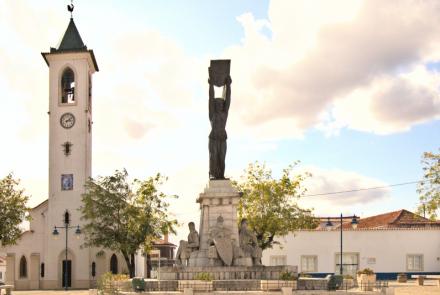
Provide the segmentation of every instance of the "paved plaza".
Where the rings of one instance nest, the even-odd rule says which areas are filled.
[[[72,295],[89,295],[89,290],[81,290],[63,291],[59,290],[55,291],[41,290],[39,291],[13,291],[12,294],[15,295],[53,295],[57,294]],[[3,293],[1,294],[4,294],[4,290]]]
[[[435,281],[425,281],[426,285],[424,286],[418,286],[416,281],[410,281],[404,284],[400,283],[390,282],[390,287],[395,287],[395,295],[440,295],[440,287],[437,286]],[[79,290],[65,291],[61,290],[57,291],[48,291],[42,290],[40,291],[15,291],[11,294],[18,295],[54,295],[58,294],[71,295],[86,295],[93,294],[86,290]],[[302,291],[301,294],[315,294],[316,291],[312,291],[306,292]],[[333,295],[338,294],[342,294],[346,292],[327,292]],[[235,295],[238,292],[230,292]],[[361,292],[358,294],[366,294],[365,292]],[[224,294],[229,294],[226,292],[220,292]],[[215,294],[220,294],[219,292],[215,292]],[[248,292],[243,292],[244,295]],[[250,292],[254,294],[256,292]],[[295,294],[295,292],[292,293]]]
[[[437,294],[435,295],[440,295],[440,288],[438,285],[437,287],[437,282],[433,280],[425,280],[425,285],[423,286],[418,286],[416,281],[415,280],[411,280],[406,283],[402,283],[390,282],[390,287],[395,287],[395,295],[432,295]]]

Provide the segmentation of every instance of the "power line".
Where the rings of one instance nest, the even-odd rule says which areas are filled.
[[[398,186],[400,186],[412,184],[416,184],[421,182],[423,181],[410,181],[412,182],[408,182],[393,184],[382,186],[373,187],[356,189],[351,190],[339,191],[335,192],[321,193],[304,195],[301,197],[308,197],[321,196],[338,194],[356,192],[370,190],[386,188]]]
[[[374,187],[356,189],[341,191],[323,193],[311,194],[307,194],[300,197],[308,197],[323,196],[330,195],[347,193],[363,191],[379,189],[387,188],[391,187],[402,186],[406,185],[415,184],[427,181],[425,180],[421,180],[417,181],[413,181],[400,183]],[[178,214],[175,216],[180,215],[187,215],[191,213],[184,213],[182,214]]]

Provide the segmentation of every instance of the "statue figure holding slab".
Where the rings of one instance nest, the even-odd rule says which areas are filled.
[[[178,250],[176,254],[176,263],[179,265],[187,265],[187,262],[190,257],[191,253],[199,249],[199,236],[197,231],[196,231],[194,222],[190,222],[188,225],[190,232],[188,236],[188,241],[181,240],[179,244],[179,246]]]
[[[210,179],[225,179],[224,175],[225,167],[225,161],[227,146],[226,142],[227,138],[227,134],[225,129],[231,100],[231,86],[232,81],[230,75],[230,60],[211,60],[211,64],[209,68],[209,77],[208,81],[209,85],[209,117],[212,129],[209,136],[209,155],[210,159],[209,164],[209,175]],[[223,97],[215,97],[214,86],[220,87],[223,86]]]

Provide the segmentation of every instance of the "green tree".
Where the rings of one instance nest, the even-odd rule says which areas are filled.
[[[238,209],[239,219],[246,218],[251,229],[255,231],[259,245],[264,250],[278,243],[274,240],[275,236],[281,236],[298,229],[313,228],[317,226],[316,220],[312,215],[310,210],[300,208],[297,202],[300,197],[306,190],[301,185],[304,179],[311,175],[307,173],[292,176],[292,169],[298,164],[296,163],[285,168],[280,179],[274,179],[272,175],[272,171],[263,164],[255,163],[250,164],[239,182],[234,182],[238,190],[243,193],[239,203]]]
[[[440,148],[438,153],[436,154],[432,152],[425,152],[422,157],[421,163],[422,163],[424,173],[422,181],[418,185],[417,191],[420,196],[420,200],[422,204],[418,208],[418,213],[421,214],[428,213],[430,219],[435,220],[438,215],[438,211],[440,207]]]
[[[13,244],[20,238],[22,231],[18,225],[27,218],[28,208],[26,205],[29,197],[24,194],[24,190],[19,188],[19,180],[14,179],[12,173],[7,175],[7,176],[0,180],[0,241],[3,246]]]
[[[174,233],[177,221],[169,218],[168,213],[168,204],[166,200],[168,196],[157,189],[167,179],[159,174],[142,181],[140,180],[128,181],[128,173],[124,168],[123,172],[116,170],[114,175],[88,180],[85,186],[86,190],[82,197],[83,204],[80,209],[82,214],[82,219],[87,222],[84,226],[85,240],[85,246],[101,247],[122,253],[130,273],[130,277],[134,277],[135,263],[135,255],[138,250],[148,251],[151,247],[152,242],[160,238],[163,234]]]

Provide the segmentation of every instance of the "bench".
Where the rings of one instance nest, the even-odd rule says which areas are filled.
[[[3,289],[6,290],[6,295],[11,295],[12,293],[12,289],[14,289],[14,286],[12,285],[0,285],[0,294],[1,294]]]

